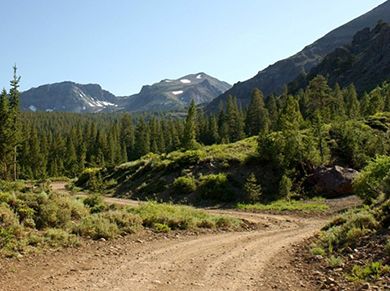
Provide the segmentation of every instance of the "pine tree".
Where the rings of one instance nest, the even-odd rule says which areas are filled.
[[[277,127],[277,121],[279,117],[279,111],[278,109],[276,100],[274,95],[271,95],[268,100],[267,105],[267,107],[269,115],[270,123],[270,129],[275,130]]]
[[[363,97],[360,104],[360,112],[363,117],[368,116],[370,111],[370,98],[368,94],[366,92],[363,96]]]
[[[134,132],[132,119],[130,115],[128,114],[124,114],[120,121],[120,138],[121,142],[125,145],[126,149],[126,155],[129,159],[133,156],[134,146],[135,141],[134,140]]]
[[[145,122],[145,121],[143,117],[141,117],[138,122],[136,127],[135,146],[135,158],[139,158],[149,153],[150,151],[150,135],[149,128]]]
[[[344,119],[345,117],[345,108],[344,97],[341,89],[338,83],[337,82],[333,91],[334,101],[331,105],[331,110],[332,118],[335,119],[339,118]]]
[[[214,116],[213,115],[210,119],[209,126],[209,144],[214,144],[219,143],[220,139],[219,133],[218,130],[218,125],[217,118]]]
[[[229,95],[227,103],[226,115],[227,123],[228,127],[229,139],[230,142],[234,142],[240,140],[244,137],[244,123],[238,107],[237,100],[235,97]]]
[[[4,88],[0,95],[0,161],[0,165],[3,179],[7,179],[9,177],[9,173],[11,165],[12,158],[12,154],[14,150],[13,146],[9,142],[12,138],[12,133],[10,113],[10,109],[9,98],[5,89]]]
[[[30,166],[32,173],[34,179],[42,178],[42,166],[41,164],[42,158],[40,145],[38,137],[37,129],[33,126],[29,135],[29,156]]]
[[[279,117],[278,125],[278,129],[281,130],[294,130],[294,131],[299,129],[303,123],[304,120],[300,111],[299,104],[295,98],[293,96],[289,95],[286,101],[281,113]]]
[[[229,143],[229,126],[227,121],[227,117],[225,113],[223,108],[221,108],[218,117],[218,126],[219,130],[218,132],[221,144],[222,143]]]
[[[385,104],[384,96],[383,96],[381,91],[382,91],[380,87],[378,87],[371,91],[369,99],[370,100],[369,104],[368,115],[373,115],[378,112],[382,112],[384,108]]]
[[[20,143],[21,137],[20,127],[19,112],[19,101],[20,97],[19,86],[20,78],[17,74],[17,69],[15,65],[13,68],[13,78],[10,83],[9,100],[10,109],[9,112],[11,121],[10,126],[12,133],[8,142],[13,149],[14,149],[13,154],[13,177],[15,181],[17,178],[17,147]]]
[[[262,195],[262,191],[261,186],[258,182],[254,173],[251,173],[246,180],[245,184],[244,185],[244,190],[246,194],[246,200],[251,203],[255,203],[260,201]]]
[[[383,92],[384,96],[384,111],[386,112],[390,112],[390,84],[386,83],[384,86]]]
[[[359,101],[357,97],[356,87],[352,84],[350,85],[349,85],[345,91],[345,97],[344,97],[347,108],[347,113],[348,117],[352,119],[356,119],[360,117],[360,105]]]
[[[308,106],[309,115],[307,115],[311,118],[315,118],[316,114],[320,114],[324,120],[329,121],[331,114],[331,110],[332,104],[336,103],[334,98],[332,98],[331,91],[328,85],[327,79],[323,75],[319,75],[310,81],[305,93],[309,101]]]
[[[263,93],[257,88],[253,90],[251,99],[250,104],[248,108],[246,120],[246,131],[248,136],[252,136],[260,134],[264,134],[268,132],[270,124],[269,116],[268,111],[265,107]]]
[[[183,148],[188,150],[189,149],[194,149],[198,147],[198,144],[196,140],[196,118],[197,120],[196,113],[196,108],[194,100],[193,99],[188,110],[187,116],[185,124],[184,133],[182,144]]]

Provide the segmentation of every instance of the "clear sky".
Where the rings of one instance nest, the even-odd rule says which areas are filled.
[[[138,92],[142,85],[154,83],[166,78],[177,78],[190,73],[205,72],[222,80],[232,83],[245,80],[255,75],[258,71],[279,60],[295,53],[333,29],[385,2],[384,0],[200,0],[193,1],[173,0],[0,0],[0,87],[8,87],[13,64],[17,64],[22,80],[21,84],[23,90],[43,84],[69,80],[81,83],[98,83],[116,95],[129,95]]]

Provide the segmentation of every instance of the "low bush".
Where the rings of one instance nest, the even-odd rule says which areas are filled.
[[[380,225],[371,210],[366,207],[361,209],[351,210],[346,213],[342,215],[342,218],[336,218],[336,222],[332,222],[324,228],[320,236],[321,244],[326,248],[330,250],[342,248],[348,246],[354,246],[358,242],[360,238],[369,234],[376,230]]]
[[[201,228],[209,228],[213,227],[234,229],[240,226],[240,220],[228,217],[224,217],[207,214],[206,212],[186,206],[180,206],[169,204],[161,204],[154,202],[150,202],[143,204],[136,208],[128,208],[129,212],[139,215],[142,219],[145,227],[153,228],[156,223],[166,225],[171,229],[175,230],[179,229],[183,230]]]
[[[54,247],[74,247],[79,245],[80,243],[78,238],[74,235],[70,234],[66,231],[61,229],[47,229],[45,232],[44,236],[44,240],[49,246]],[[30,243],[31,245],[31,241],[30,239]]]
[[[126,234],[135,233],[141,229],[142,229],[142,221],[141,217],[128,212],[117,210],[115,211],[110,211],[103,213],[103,217],[109,220],[109,221],[117,226],[121,234]]]
[[[107,204],[104,201],[103,197],[99,194],[91,194],[83,200],[84,205],[88,207],[89,208],[91,213],[98,213],[103,211],[107,208]]]
[[[80,223],[74,226],[73,231],[76,234],[85,237],[89,237],[95,240],[102,238],[107,239],[111,239],[115,237],[120,234],[120,230],[116,224],[111,222],[108,218],[106,218],[100,213],[98,214],[94,214],[86,217],[82,219]]]
[[[8,228],[19,224],[19,220],[17,216],[7,204],[0,204],[0,227],[4,228]]]
[[[166,233],[170,231],[171,229],[168,225],[159,223],[155,223],[154,225],[153,223],[153,229],[157,232],[162,233]]]
[[[371,200],[379,197],[381,193],[385,193],[389,198],[390,192],[390,187],[388,187],[390,181],[389,177],[390,173],[390,156],[378,156],[365,167],[354,182],[354,188],[356,193],[363,199],[368,202],[371,202]]]
[[[195,179],[191,176],[181,176],[183,177],[179,177],[174,180],[173,185],[174,189],[177,194],[188,194],[193,192],[196,191],[196,187],[197,188]]]
[[[332,268],[336,268],[342,266],[343,264],[343,259],[340,257],[338,257],[333,255],[331,256],[327,259],[327,261],[328,265]]]
[[[370,263],[365,264],[367,265],[361,266],[357,265],[353,266],[352,273],[349,277],[352,281],[359,280],[366,280],[364,281],[376,280],[381,276],[390,274],[390,268],[389,266],[385,266],[380,262],[372,262]]]
[[[317,246],[313,246],[315,247],[312,247],[310,251],[312,255],[317,256],[324,256],[326,255],[326,251],[321,247]]]
[[[232,191],[229,186],[227,175],[222,173],[217,174],[213,174],[200,177],[200,183],[199,187],[201,198],[205,200],[222,201],[231,201],[233,196]]]

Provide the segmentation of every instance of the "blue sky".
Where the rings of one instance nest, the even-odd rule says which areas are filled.
[[[200,0],[193,1],[167,0],[68,0],[64,1],[42,0],[0,0],[0,87],[7,87],[12,74],[12,67],[16,62],[22,79],[21,86],[23,90],[42,84],[70,80],[82,83],[99,83],[106,89],[118,95],[129,95],[138,92],[142,85],[153,83],[165,78],[177,78],[190,73],[204,72],[231,83],[248,79],[267,66],[300,50],[333,29],[385,2],[384,0],[329,0],[325,1],[291,0]]]

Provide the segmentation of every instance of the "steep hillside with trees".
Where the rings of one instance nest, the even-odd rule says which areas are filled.
[[[357,32],[367,27],[372,28],[381,20],[385,22],[390,22],[390,1],[387,1],[369,12],[334,30],[312,44],[305,47],[302,51],[291,57],[280,61],[259,72],[255,77],[245,81],[236,83],[232,88],[214,100],[208,107],[208,111],[217,111],[221,103],[226,103],[229,95],[236,96],[242,106],[247,106],[250,101],[250,94],[254,88],[258,88],[262,90],[267,97],[273,94],[281,94],[284,86],[296,79],[301,74],[308,74],[310,70],[321,62],[323,58],[336,49],[350,43]]]
[[[310,80],[320,74],[328,77],[329,83],[333,86],[337,83],[344,87],[352,83],[355,85],[356,89],[359,93],[367,92],[371,90],[381,83],[390,80],[390,24],[382,22],[372,29],[366,28],[355,35],[351,44],[345,46],[337,49],[326,57],[320,64],[312,69],[308,75],[299,77],[289,85],[289,90],[295,92],[299,89],[306,87]]]

